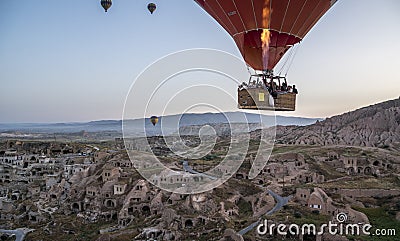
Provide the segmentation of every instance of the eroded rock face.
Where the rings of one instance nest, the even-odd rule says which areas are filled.
[[[224,235],[222,239],[221,240],[221,241],[230,240],[238,241],[242,241],[244,240],[242,236],[238,234],[232,229],[226,229],[224,233]]]
[[[179,218],[176,211],[170,208],[167,208],[163,211],[161,221],[162,219],[163,224],[165,227],[169,227],[173,224],[175,220]]]
[[[202,194],[195,194],[197,195],[192,195],[191,198],[191,202],[192,206],[195,210],[200,211],[201,209],[202,202],[203,204],[207,199],[206,200],[206,195]]]
[[[366,107],[340,115],[332,117],[312,125],[303,127],[293,126],[284,127],[280,125],[277,129],[277,143],[290,144],[343,145],[377,147],[398,147],[400,144],[400,99],[393,100]]]
[[[355,210],[350,207],[350,205],[346,205],[346,210],[348,214],[349,218],[350,219],[355,223],[364,223],[368,224],[370,223],[368,218],[367,215],[361,212]]]

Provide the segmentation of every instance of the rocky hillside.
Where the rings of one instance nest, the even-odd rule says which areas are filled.
[[[328,145],[340,145],[363,146],[367,146],[387,148],[392,147],[400,147],[400,98],[365,107],[340,115],[332,117],[308,126],[278,126],[277,131],[277,143],[290,144],[305,144]]]

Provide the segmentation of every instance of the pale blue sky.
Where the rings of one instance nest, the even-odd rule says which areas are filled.
[[[157,0],[158,10],[151,16],[146,9],[148,1],[140,0],[114,0],[111,8],[106,15],[97,0],[43,0],[39,1],[25,0],[3,0],[0,18],[0,122],[52,122],[85,121],[104,119],[121,119],[125,97],[135,77],[147,66],[164,55],[190,48],[214,48],[240,56],[236,46],[228,34],[192,0]],[[400,0],[339,0],[337,4],[328,12],[302,42],[288,75],[290,82],[295,82],[300,91],[296,112],[281,114],[310,117],[327,117],[388,99],[398,98],[400,94],[399,46],[400,32]],[[164,92],[165,96],[171,93],[172,89]],[[230,91],[236,90],[234,85]]]

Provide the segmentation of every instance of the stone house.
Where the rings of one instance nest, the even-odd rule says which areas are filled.
[[[296,191],[295,197],[298,202],[303,206],[306,206],[312,210],[317,210],[322,214],[329,214],[333,215],[338,212],[338,208],[334,206],[333,201],[321,188],[297,188]]]
[[[105,182],[115,179],[119,177],[120,177],[120,175],[121,169],[113,166],[110,164],[108,164],[104,166],[101,176],[102,176],[102,181]]]
[[[126,190],[127,184],[114,184],[114,195],[120,195],[124,194]]]

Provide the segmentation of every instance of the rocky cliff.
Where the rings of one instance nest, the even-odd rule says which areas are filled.
[[[288,144],[305,144],[328,145],[340,145],[363,146],[381,147],[385,148],[394,147],[400,147],[400,98],[399,98],[355,110],[341,115],[335,116],[308,126],[277,126],[277,143]]]

